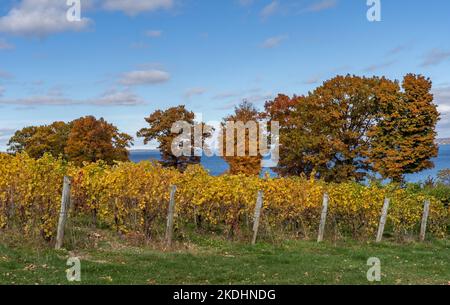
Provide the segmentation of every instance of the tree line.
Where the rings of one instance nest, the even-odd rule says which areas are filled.
[[[280,161],[274,171],[281,176],[300,176],[313,177],[332,182],[363,181],[371,172],[400,183],[405,175],[434,167],[432,158],[437,156],[436,130],[439,114],[431,92],[432,84],[431,80],[421,75],[407,74],[401,82],[383,77],[336,76],[307,94],[290,96],[280,94],[274,99],[266,102],[263,111],[258,111],[254,104],[245,101],[236,106],[233,113],[223,118],[223,122],[234,121],[279,122]],[[27,152],[32,158],[38,158],[47,153],[78,164],[103,160],[110,164],[129,160],[128,148],[133,145],[133,137],[120,131],[114,126],[103,119],[87,116],[68,123],[58,122],[48,125],[27,127],[16,132],[8,144],[10,153]],[[151,141],[158,141],[163,165],[184,170],[188,164],[197,164],[202,160],[199,156],[174,156],[171,149],[172,142],[179,134],[171,132],[172,124],[178,121],[186,121],[194,126],[204,122],[195,122],[193,112],[182,105],[164,110],[157,110],[145,118],[148,125],[137,133],[146,144]],[[224,160],[230,165],[229,174],[258,175],[261,171],[262,155],[255,156],[223,156]],[[205,131],[202,135],[202,144],[212,134]]]

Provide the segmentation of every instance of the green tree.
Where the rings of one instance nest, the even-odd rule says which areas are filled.
[[[61,157],[66,158],[65,149],[68,137],[71,127],[71,123],[59,122],[55,122],[49,125],[35,126],[26,127],[21,130],[16,131],[9,141],[8,145],[9,147],[8,151],[11,153],[25,152],[33,158],[41,158],[46,153],[48,153],[55,157]]]

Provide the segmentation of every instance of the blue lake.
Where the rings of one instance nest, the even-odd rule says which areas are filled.
[[[223,173],[229,169],[228,164],[221,158],[217,156],[207,157],[203,156],[201,159],[201,163],[205,169],[209,170],[211,175],[217,176]],[[160,160],[161,157],[159,151],[150,150],[148,151],[130,151],[130,157],[131,161],[136,162],[147,160]]]
[[[443,169],[450,168],[450,145],[442,145],[439,149],[439,156],[432,161],[435,163],[435,168],[418,173],[406,176],[406,180],[409,182],[418,182],[426,180],[429,177],[436,177],[438,172]],[[215,156],[212,157],[203,157],[201,162],[204,167],[209,170],[211,174],[216,176],[221,174],[228,170],[228,165],[222,158]],[[130,159],[134,162],[139,162],[145,160],[160,160],[160,152],[153,150],[149,150],[147,151],[131,151],[130,155]]]
[[[438,157],[433,159],[434,165],[435,163],[435,168],[406,176],[406,180],[409,182],[416,182],[423,181],[430,177],[436,178],[439,171],[445,169],[450,168],[450,145],[439,145],[439,153]]]

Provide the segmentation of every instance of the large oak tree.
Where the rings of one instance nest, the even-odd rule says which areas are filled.
[[[41,158],[46,153],[48,153],[55,157],[61,157],[66,158],[65,149],[70,131],[71,127],[71,123],[59,122],[55,122],[49,125],[35,126],[29,126],[15,132],[15,133],[10,139],[8,144],[10,153],[26,152],[31,158]]]
[[[117,127],[107,122],[103,118],[97,119],[92,116],[87,116],[78,119],[72,122],[72,127],[69,135],[65,152],[69,160],[77,164],[81,164],[84,162],[95,162],[99,160],[103,160],[111,165],[115,161],[129,161],[129,153],[127,149],[132,145],[133,138],[128,134],[119,132]]]
[[[159,143],[158,149],[160,150],[162,159],[161,163],[163,166],[176,168],[181,171],[184,171],[188,165],[200,163],[202,157],[194,152],[202,151],[204,147],[206,139],[211,135],[207,130],[206,125],[202,122],[195,122],[195,114],[187,110],[184,104],[176,107],[172,107],[166,110],[157,110],[151,114],[145,119],[149,126],[140,130],[136,136],[144,138],[144,144],[154,141]],[[172,146],[177,137],[186,132],[186,130],[179,130],[179,132],[172,132],[172,127],[178,122],[184,122],[191,126],[190,132],[192,136],[190,140],[190,151],[188,155],[184,155],[178,156],[173,153]],[[200,137],[200,142],[194,140],[195,135],[194,128],[196,126],[201,128]]]
[[[313,174],[328,181],[362,180],[365,172],[371,167],[367,159],[367,153],[369,146],[367,133],[374,124],[377,112],[375,92],[373,90],[382,80],[375,78],[367,78],[352,76],[339,76],[326,82],[306,96],[294,97],[289,102],[285,96],[280,96],[273,102],[266,103],[266,109],[270,114],[272,119],[281,119],[280,144],[281,142],[279,173],[283,175],[298,175],[302,173],[308,176]]]
[[[274,101],[266,102],[266,111],[269,118],[280,122],[280,162],[276,171],[282,175],[314,175],[327,181],[339,182],[349,180],[361,181],[371,169],[395,181],[401,181],[404,174],[417,172],[432,166],[430,159],[437,155],[437,148],[434,143],[436,122],[438,118],[438,113],[431,94],[431,82],[421,76],[407,75],[403,82],[403,92],[398,82],[376,77],[369,78],[346,75],[333,78],[305,96],[295,96],[291,98],[280,94]]]
[[[30,126],[16,132],[9,142],[9,152],[14,153],[25,152],[30,156],[34,158],[39,158],[48,153],[55,157],[61,157],[66,160],[79,164],[83,162],[95,162],[99,160],[103,160],[110,164],[116,161],[128,161],[128,153],[127,149],[132,143],[132,137],[124,133],[119,132],[115,126],[107,122],[102,118],[98,119],[92,116],[87,116],[68,123],[62,122],[55,122],[49,125],[37,126]]]

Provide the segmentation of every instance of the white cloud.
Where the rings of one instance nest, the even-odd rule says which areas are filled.
[[[272,2],[264,7],[260,13],[261,17],[265,19],[273,15],[278,11],[280,6],[278,1],[272,1]]]
[[[73,99],[66,97],[61,93],[54,93],[50,92],[45,95],[41,95],[12,99],[0,99],[0,105],[9,105],[34,106],[56,106],[79,105],[109,106],[132,106],[144,104],[144,100],[129,90],[122,91],[112,90],[108,90],[98,97],[84,100]]]
[[[7,146],[6,145],[11,137],[14,135],[15,131],[14,129],[8,128],[0,128],[0,144],[3,144],[3,146]]]
[[[122,11],[129,15],[136,15],[142,12],[146,12],[153,11],[161,9],[168,9],[172,8],[174,4],[174,0],[103,0],[103,8],[107,10],[118,11]]]
[[[0,39],[0,50],[10,50],[15,48],[14,45],[13,45],[2,39]]]
[[[4,128],[5,127],[0,127],[0,151],[6,151],[7,149],[7,145],[10,139],[14,134],[16,131],[16,129],[13,129],[8,127]],[[5,126],[7,125],[5,121],[1,123]]]
[[[265,40],[262,45],[263,48],[268,48],[266,49],[274,48],[278,46],[285,40],[288,38],[286,35],[283,35],[279,36],[271,37]]]
[[[146,103],[141,98],[132,92],[128,90],[122,91],[112,90],[106,92],[98,98],[91,101],[91,104],[102,106],[108,106],[112,105],[119,106],[132,106]]]
[[[204,88],[199,87],[195,88],[191,88],[187,90],[184,94],[184,96],[186,99],[190,99],[191,97],[204,94],[206,91],[206,89]]]
[[[5,93],[5,88],[1,86],[0,87],[0,97],[3,97],[4,91]]]
[[[413,48],[413,44],[411,43],[406,43],[397,46],[391,49],[387,52],[387,56],[391,56],[396,55],[402,52],[409,50]]]
[[[444,86],[438,87],[433,89],[434,99],[439,108],[438,110],[443,114],[450,114],[450,85],[448,86]]]
[[[239,4],[242,6],[248,6],[252,4],[253,4],[254,0],[238,0]]]
[[[438,110],[440,114],[440,120],[438,123],[438,132],[440,137],[450,137],[450,91],[450,84],[446,84],[435,88],[434,87],[432,92],[434,95],[434,101],[438,106]]]
[[[161,70],[153,69],[148,70],[142,70],[132,71],[124,74],[119,82],[123,85],[128,86],[144,85],[148,85],[162,83],[169,81],[170,77],[169,73]]]
[[[11,79],[13,77],[11,73],[10,75],[10,73],[6,71],[0,70],[0,79]]]
[[[274,95],[271,93],[267,93],[263,94],[255,94],[244,97],[243,101],[244,100],[245,100],[252,103],[258,103],[265,102],[274,98]]]
[[[135,42],[130,45],[130,48],[137,50],[142,49],[146,49],[150,47],[150,45],[145,42],[141,41],[137,42]]]
[[[213,99],[221,100],[223,99],[227,99],[236,98],[243,94],[242,93],[235,91],[227,91],[219,93],[214,96],[213,95]]]
[[[395,64],[397,62],[394,60],[390,61],[389,61],[382,63],[378,64],[374,64],[365,68],[364,71],[367,72],[375,72],[375,71],[390,67],[391,66]]]
[[[14,129],[8,128],[0,128],[0,136],[12,135],[15,131]]]
[[[9,11],[7,15],[0,17],[0,32],[16,35],[36,37],[44,37],[56,33],[68,31],[78,31],[85,30],[91,22],[90,19],[82,17],[81,21],[71,22],[67,20],[66,15],[69,8],[66,4],[66,1],[44,0],[23,0]]]
[[[312,76],[303,82],[303,84],[308,85],[313,85],[318,83],[322,80],[323,76],[319,74],[316,74]]]
[[[434,49],[424,55],[424,59],[422,63],[422,67],[434,66],[438,65],[447,60],[450,59],[450,51],[446,51],[439,49]]]
[[[439,105],[438,107],[438,111],[443,115],[448,115],[446,114],[450,113],[450,105]]]
[[[175,0],[81,0],[81,21],[76,21],[72,22],[68,21],[66,16],[70,6],[66,4],[66,0],[18,0],[5,16],[0,16],[0,32],[15,35],[35,37],[45,37],[52,34],[69,31],[79,31],[86,30],[92,24],[92,20],[82,16],[86,11],[95,8],[111,11],[121,11],[131,16],[139,14],[139,13],[172,8]],[[161,33],[154,32],[153,35],[160,35]],[[0,49],[3,49],[1,41],[0,42]]]
[[[333,8],[334,7],[337,5],[337,0],[324,0],[314,3],[307,8],[306,11],[309,12],[317,12]]]
[[[257,93],[253,94],[248,94],[244,95],[239,99],[242,101],[246,101],[254,104],[258,104],[263,103],[274,98],[274,96],[272,93],[268,93],[262,94]],[[232,101],[216,108],[218,110],[228,110],[234,108],[237,104],[238,106],[239,102],[233,101]]]
[[[156,38],[162,36],[162,31],[158,30],[150,30],[145,33],[145,34],[147,37]]]

